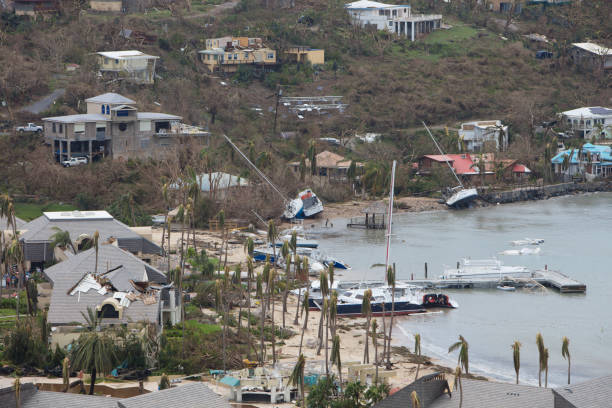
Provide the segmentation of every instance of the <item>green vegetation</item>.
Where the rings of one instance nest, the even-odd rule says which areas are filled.
[[[43,203],[21,202],[15,202],[15,208],[16,216],[26,221],[29,221],[38,217],[42,215],[43,212],[56,211],[70,211],[75,210],[78,208],[70,204],[58,203]]]

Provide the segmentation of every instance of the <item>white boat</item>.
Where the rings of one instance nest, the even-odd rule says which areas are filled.
[[[478,197],[477,189],[473,188],[465,188],[448,159],[445,160],[445,161],[458,183],[458,186],[451,189],[451,195],[447,198],[445,202],[448,207],[455,208],[462,208],[468,206],[472,201]],[[446,158],[447,157],[441,148],[425,123],[423,121],[423,124],[428,133],[441,155]]]
[[[312,190],[308,189],[299,193],[297,198],[293,199],[288,203],[285,211],[283,217],[287,219],[300,219],[312,217],[322,212],[323,210],[323,204]]]
[[[524,247],[524,248],[513,250],[506,250],[499,253],[501,255],[536,255],[540,253],[541,249],[542,248],[536,247],[538,248],[532,248]]]
[[[515,246],[534,245],[539,245],[544,243],[544,239],[536,239],[526,238],[522,240],[517,240],[511,241],[511,244]]]
[[[498,285],[497,288],[498,290],[507,291],[514,291],[517,289],[513,286],[503,285]]]
[[[469,279],[497,279],[501,280],[505,278],[511,279],[530,278],[534,277],[532,271],[525,267],[519,266],[504,266],[502,262],[494,258],[490,259],[478,260],[463,259],[458,268],[446,269],[440,279],[446,280]]]

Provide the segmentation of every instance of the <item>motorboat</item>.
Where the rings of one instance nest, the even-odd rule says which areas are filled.
[[[322,263],[324,266],[329,267],[331,264],[335,269],[346,270],[351,269],[347,263],[328,255],[321,251],[313,251],[310,255],[311,259]]]
[[[323,204],[312,190],[306,189],[298,194],[298,197],[289,202],[283,215],[287,219],[300,219],[313,217],[322,212],[323,210]]]
[[[544,243],[544,239],[536,239],[526,238],[521,240],[516,240],[509,242],[513,245],[516,246],[535,245],[539,245]]]
[[[513,250],[514,249],[508,250],[506,250],[499,253],[501,255],[536,255],[540,253],[541,249],[540,247],[535,248],[531,248],[525,247],[524,248]]]
[[[439,293],[440,294],[433,293],[429,293],[422,296],[422,306],[425,308],[459,308],[458,303],[445,294]]]
[[[495,258],[489,259],[474,260],[470,259],[463,259],[460,263],[457,268],[446,269],[440,277],[441,280],[474,279],[497,279],[501,280],[504,278],[518,279],[525,278],[529,279],[533,277],[533,272],[527,268],[522,266],[506,266],[500,261]]]
[[[499,285],[496,287],[498,290],[507,291],[516,291],[516,287],[507,285]]]
[[[362,303],[365,290],[372,290],[371,309],[372,316],[390,315],[393,308],[393,315],[404,315],[418,313],[422,313],[426,311],[416,297],[409,293],[397,294],[404,292],[400,289],[396,288],[396,294],[394,300],[391,295],[391,288],[387,287],[380,288],[349,290],[338,296],[338,302],[336,312],[337,316],[350,317],[362,317]],[[321,304],[315,302],[318,308],[321,309]]]

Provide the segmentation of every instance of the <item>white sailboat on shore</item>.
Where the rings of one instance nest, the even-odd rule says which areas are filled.
[[[446,163],[457,181],[459,185],[451,189],[451,195],[446,200],[446,205],[452,208],[459,208],[467,206],[473,200],[478,197],[478,191],[474,188],[465,188],[449,161],[448,156],[444,153],[425,123],[423,122],[424,126],[441,155],[445,158]]]

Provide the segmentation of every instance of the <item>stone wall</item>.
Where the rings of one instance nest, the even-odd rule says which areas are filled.
[[[597,181],[599,182],[569,183],[565,183],[550,185],[526,187],[501,192],[493,191],[488,191],[485,189],[479,189],[479,195],[482,200],[492,204],[501,203],[501,204],[522,201],[547,199],[547,198],[559,196],[586,192],[605,191],[612,191],[612,181]]]

